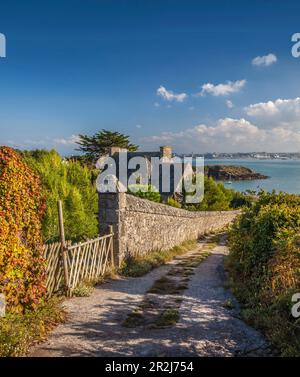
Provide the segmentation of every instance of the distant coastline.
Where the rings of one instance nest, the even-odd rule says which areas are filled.
[[[254,191],[258,191],[262,189],[270,192],[274,190],[277,192],[282,191],[293,194],[300,194],[300,159],[271,159],[267,160],[259,159],[231,159],[206,159],[204,162],[205,166],[210,165],[230,165],[243,166],[251,169],[256,172],[270,177],[269,179],[245,180],[232,181],[231,188],[241,192],[248,190]]]
[[[207,153],[201,154],[197,153],[187,154],[178,154],[178,156],[191,156],[195,158],[198,157],[203,157],[208,160],[300,160],[300,152],[282,152],[278,153],[258,152],[249,152],[241,153],[243,152],[230,153],[226,153],[220,152],[222,153],[211,152],[213,153]]]

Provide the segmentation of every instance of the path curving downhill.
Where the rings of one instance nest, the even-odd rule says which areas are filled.
[[[179,309],[180,319],[174,326],[165,328],[153,328],[142,326],[127,328],[122,325],[128,316],[143,300],[147,291],[152,287],[154,282],[164,276],[179,262],[175,260],[152,271],[143,277],[135,278],[122,278],[110,281],[97,287],[90,297],[78,297],[67,300],[64,305],[69,313],[69,322],[60,325],[53,331],[47,342],[37,345],[29,356],[177,356],[270,356],[268,345],[260,333],[247,325],[239,318],[237,302],[225,285],[226,278],[223,266],[224,257],[228,252],[227,247],[222,243],[213,248],[210,255],[194,270],[194,274],[190,278],[188,288],[180,294],[183,300]],[[199,252],[199,248],[187,253],[185,257],[192,257],[195,253]],[[229,308],[228,302],[234,303],[234,309]]]

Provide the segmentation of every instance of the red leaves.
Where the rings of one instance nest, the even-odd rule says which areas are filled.
[[[42,255],[41,220],[45,210],[45,200],[42,194],[40,180],[26,164],[22,159],[18,153],[11,148],[5,147],[0,147],[0,292],[5,293],[9,309],[13,312],[21,312],[27,309],[34,309],[44,296],[45,292],[44,282],[45,276],[45,267]]]

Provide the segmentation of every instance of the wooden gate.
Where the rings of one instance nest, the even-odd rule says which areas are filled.
[[[79,283],[83,281],[88,281],[93,282],[103,276],[107,270],[113,266],[113,233],[83,242],[72,245],[69,241],[65,243],[66,267],[67,271],[64,271],[63,254],[61,248],[62,246],[60,242],[44,245],[44,256],[46,260],[46,272],[47,274],[46,285],[49,297],[65,288],[65,293],[70,296]],[[65,274],[67,275],[67,285],[66,283]]]
[[[108,268],[113,266],[113,233],[105,236],[94,239],[67,247],[68,277],[68,282],[69,294],[71,295],[73,291],[81,281],[95,281],[105,274]]]
[[[104,275],[108,268],[112,268],[114,264],[113,247],[113,228],[109,225],[109,234],[72,245],[70,241],[65,241],[64,223],[63,218],[62,203],[59,199],[58,204],[58,214],[60,237],[60,242],[44,245],[44,257],[46,261],[46,286],[49,296],[54,294],[63,290],[66,295],[71,296],[74,290],[80,282],[86,281],[92,282],[96,282],[100,277]]]
[[[58,292],[61,288],[63,277],[63,270],[61,260],[61,243],[57,242],[56,243],[46,244],[44,246],[43,254],[46,261],[46,286],[48,295],[50,296],[54,293]]]

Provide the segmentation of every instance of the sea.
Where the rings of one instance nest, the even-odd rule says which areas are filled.
[[[268,191],[274,191],[278,192],[282,191],[295,194],[300,194],[300,160],[286,160],[274,159],[270,160],[246,159],[229,159],[213,160],[205,159],[205,165],[213,164],[236,165],[244,166],[254,170],[254,171],[268,176],[271,178],[260,180],[238,181],[232,181],[232,184],[224,183],[226,187],[234,189],[243,193],[246,190],[258,190],[262,189]]]

